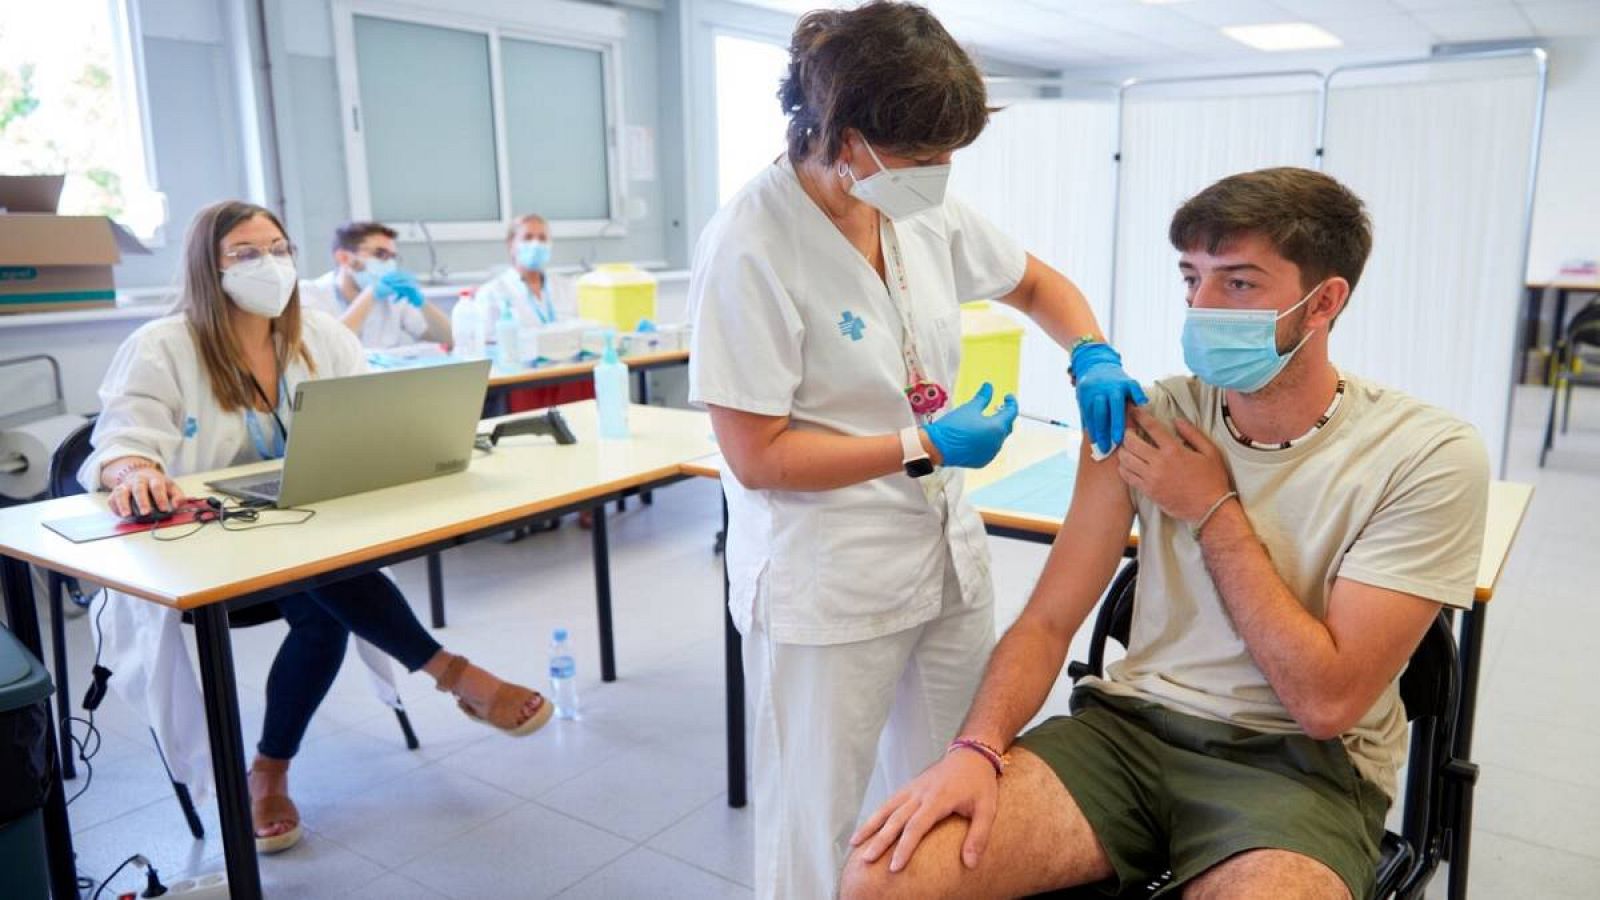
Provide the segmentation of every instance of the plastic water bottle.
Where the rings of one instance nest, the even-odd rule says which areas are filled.
[[[580,704],[575,676],[576,672],[575,660],[568,645],[568,631],[562,627],[553,632],[549,658],[551,690],[550,700],[555,704],[555,715],[561,719],[576,720],[580,719]]]
[[[454,355],[461,359],[481,359],[486,357],[486,336],[483,326],[483,320],[479,302],[471,289],[461,291],[451,315],[451,324]]]
[[[520,325],[508,300],[502,307],[500,316],[495,327],[496,346],[495,367],[506,373],[518,372],[524,368],[524,360],[520,351]]]
[[[599,432],[601,438],[620,439],[628,437],[627,409],[629,401],[629,376],[628,369],[617,356],[613,333],[608,332],[602,361],[594,368],[594,384],[599,416]]]

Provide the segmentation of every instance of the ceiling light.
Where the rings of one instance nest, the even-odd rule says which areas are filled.
[[[1342,42],[1337,36],[1313,24],[1300,22],[1222,27],[1222,31],[1226,36],[1256,49],[1268,52],[1332,48],[1342,46]]]

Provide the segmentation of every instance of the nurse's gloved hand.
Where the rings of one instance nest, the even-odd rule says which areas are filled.
[[[1108,454],[1124,440],[1126,404],[1145,405],[1148,400],[1141,387],[1122,368],[1120,355],[1107,343],[1096,342],[1079,345],[1072,354],[1071,363],[1081,421],[1095,448],[1102,454]]]
[[[1014,396],[1007,394],[999,411],[988,416],[984,412],[992,401],[993,391],[992,384],[984,383],[973,398],[925,427],[931,441],[941,454],[941,465],[974,468],[986,466],[998,453],[1012,429],[1019,410]]]
[[[380,300],[404,301],[419,309],[424,305],[424,298],[418,281],[408,273],[397,270],[386,274],[380,279],[374,289],[375,297]]]

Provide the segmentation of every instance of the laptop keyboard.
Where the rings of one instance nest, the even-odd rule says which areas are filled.
[[[260,496],[274,499],[279,495],[281,488],[281,476],[273,476],[254,481],[243,482],[234,486],[235,490],[242,493],[246,492]]]

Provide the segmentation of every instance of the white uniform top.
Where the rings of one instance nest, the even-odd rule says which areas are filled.
[[[90,492],[100,490],[99,477],[104,461],[132,455],[158,461],[173,476],[212,470],[260,459],[242,410],[224,412],[218,404],[199,359],[192,332],[181,315],[152,320],[135,331],[117,350],[99,392],[103,408],[91,440],[95,449],[77,473],[80,481]],[[108,684],[155,731],[174,779],[189,786],[199,803],[211,793],[213,776],[203,706],[176,610],[107,590],[91,612],[99,642],[99,661],[114,673]],[[352,332],[322,311],[303,310],[302,338],[321,378],[366,372],[366,357]],[[399,702],[387,656],[359,638],[354,643],[381,700],[393,706]],[[279,414],[288,424],[289,403],[294,387],[312,376],[303,362],[294,361],[285,372]],[[269,414],[260,413],[257,421],[262,433],[271,437],[277,427]]]
[[[367,348],[381,350],[417,342],[427,334],[428,323],[421,309],[401,300],[388,301],[375,299],[360,329],[360,343]],[[336,268],[315,279],[303,280],[299,283],[302,308],[321,310],[336,318],[343,317],[350,304],[339,291],[339,273]]]
[[[535,328],[576,315],[576,306],[565,281],[546,272],[542,294],[536,295],[529,289],[516,268],[509,266],[477,288],[474,295],[484,313],[485,334],[491,334],[505,304],[510,303],[521,328]]]
[[[899,309],[882,279],[805,193],[786,158],[759,174],[711,220],[697,248],[689,291],[694,338],[690,364],[690,400],[769,416],[789,416],[793,428],[851,435],[884,435],[911,425]],[[757,612],[775,641],[824,645],[863,640],[916,626],[938,615],[948,553],[966,600],[985,594],[989,576],[987,543],[981,521],[963,495],[961,474],[953,468],[919,480],[896,474],[835,490],[814,492],[746,489],[727,471],[722,479],[731,514],[727,551],[731,614],[745,634]],[[1027,263],[1023,249],[953,197],[942,206],[895,224],[909,282],[910,316],[926,376],[951,390],[961,361],[959,302],[1007,295],[1019,284]]]
[[[88,491],[98,490],[102,462],[132,454],[159,462],[172,477],[224,468],[261,459],[247,425],[248,410],[222,411],[200,361],[192,333],[183,315],[155,319],[136,330],[118,349],[99,391],[102,407],[93,435],[94,451],[79,471],[79,480]],[[302,309],[302,340],[317,368],[315,378],[339,377],[367,372],[366,357],[351,331],[320,310]],[[288,401],[297,385],[313,377],[302,360],[294,359],[283,374],[287,393],[280,396],[279,415],[287,426],[291,417]],[[260,413],[256,419],[261,433],[272,439],[277,428],[270,414]]]

